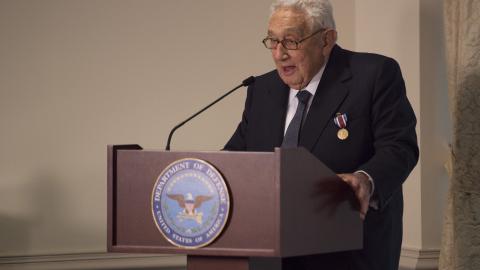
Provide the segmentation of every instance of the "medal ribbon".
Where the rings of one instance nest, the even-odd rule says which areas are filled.
[[[335,116],[334,121],[335,125],[341,129],[346,127],[347,125],[347,121],[348,119],[346,114],[345,113],[341,114],[339,113]]]

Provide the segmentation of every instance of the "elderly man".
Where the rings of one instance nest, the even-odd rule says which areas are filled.
[[[280,0],[273,4],[267,35],[262,44],[271,51],[276,70],[257,77],[255,83],[249,87],[242,119],[235,132],[224,148],[228,150],[251,151],[272,151],[276,147],[305,147],[349,184],[354,191],[360,203],[360,215],[364,222],[364,245],[363,250],[287,259],[283,262],[284,269],[350,269],[380,270],[398,269],[399,258],[402,238],[402,221],[403,207],[402,184],[418,161],[418,150],[415,131],[416,119],[406,95],[405,87],[399,66],[393,59],[378,55],[347,51],[336,45],[337,34],[329,0]]]

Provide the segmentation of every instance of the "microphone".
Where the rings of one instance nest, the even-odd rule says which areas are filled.
[[[254,82],[255,80],[255,76],[251,76],[242,81],[242,83],[231,90],[214,101],[202,109],[185,120],[174,127],[170,132],[168,137],[167,144],[165,149],[166,151],[170,151],[170,145],[173,134],[176,130],[209,108],[218,102],[238,89],[244,86],[248,86]]]

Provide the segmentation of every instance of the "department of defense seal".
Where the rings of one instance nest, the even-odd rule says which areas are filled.
[[[197,248],[205,246],[214,241],[221,233],[227,221],[230,207],[230,201],[228,189],[220,173],[210,164],[199,159],[189,158],[176,161],[167,166],[157,178],[152,194],[152,213],[158,229],[167,240],[174,245],[185,248]]]

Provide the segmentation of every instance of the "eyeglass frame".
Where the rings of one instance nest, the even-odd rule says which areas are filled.
[[[323,31],[328,30],[327,28],[321,28],[319,29],[306,37],[305,37],[298,41],[290,39],[284,39],[280,40],[269,37],[264,38],[262,41],[262,42],[267,49],[271,50],[276,49],[279,44],[280,44],[287,50],[298,50],[301,43],[319,33]],[[266,43],[268,40],[275,41],[276,43],[275,47],[269,48]],[[295,48],[287,48],[287,46],[285,44],[286,40],[287,41],[293,42],[291,43],[295,45]]]

